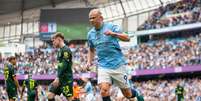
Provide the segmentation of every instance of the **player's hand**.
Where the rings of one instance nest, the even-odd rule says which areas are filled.
[[[84,67],[88,68],[92,66],[92,63],[91,62],[87,62],[86,66]]]
[[[87,62],[87,63],[84,68],[87,70],[89,70],[92,65],[92,63],[91,62]]]
[[[110,30],[107,30],[103,33],[106,35],[108,35],[115,36],[116,34]]]
[[[58,87],[59,85],[59,79],[57,78],[53,81],[52,85],[55,87]]]

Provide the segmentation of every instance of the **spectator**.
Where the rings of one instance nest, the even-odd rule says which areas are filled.
[[[167,5],[163,7],[164,6],[159,7],[150,17],[149,19],[145,21],[145,23],[138,27],[138,30],[158,29],[160,28],[169,27],[173,26],[186,24],[200,22],[201,14],[201,6],[197,0],[184,0],[176,3],[170,4]]]

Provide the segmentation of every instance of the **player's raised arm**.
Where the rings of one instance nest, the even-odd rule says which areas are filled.
[[[110,30],[107,30],[104,34],[106,35],[110,35],[119,39],[122,41],[130,41],[130,39],[128,35],[121,32],[114,32]]]

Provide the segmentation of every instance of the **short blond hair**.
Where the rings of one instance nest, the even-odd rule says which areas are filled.
[[[89,14],[90,16],[90,14],[95,12],[97,14],[101,16],[102,16],[102,14],[100,10],[98,9],[92,9]]]
[[[64,39],[64,34],[61,32],[57,32],[53,35],[52,39],[54,39],[58,37],[60,37],[63,41]]]

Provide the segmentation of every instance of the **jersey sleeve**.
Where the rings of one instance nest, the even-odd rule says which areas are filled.
[[[88,39],[87,43],[90,48],[94,48],[94,46],[92,42],[92,40]]]
[[[116,33],[122,33],[122,29],[117,25],[113,25],[112,27],[112,31]]]
[[[4,76],[6,81],[8,79],[10,74],[9,73],[9,69],[7,64],[5,64],[4,69]]]
[[[94,48],[94,46],[91,39],[89,32],[87,38],[87,43],[90,48]]]
[[[9,73],[12,77],[14,77],[16,76],[16,71],[10,64]]]

